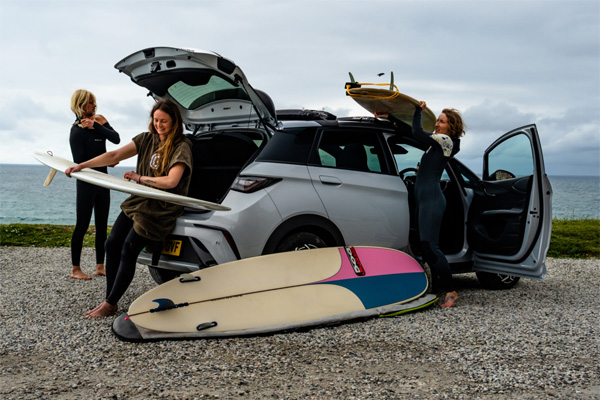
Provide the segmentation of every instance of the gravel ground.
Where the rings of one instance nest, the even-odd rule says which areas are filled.
[[[82,315],[101,301],[105,288],[105,277],[95,278],[91,281],[76,281],[69,278],[70,254],[68,248],[23,248],[1,247],[0,252],[0,398],[5,399],[236,399],[240,398],[263,399],[516,399],[600,399],[600,261],[548,259],[549,277],[544,281],[521,280],[515,289],[507,291],[482,290],[472,273],[458,277],[459,306],[449,309],[434,308],[393,318],[378,318],[337,326],[257,337],[183,341],[168,341],[134,344],[119,341],[111,332],[112,319],[86,320]],[[145,268],[140,267],[132,285],[121,302],[122,312],[137,297],[155,285]],[[92,249],[84,249],[82,260],[85,272],[93,271],[94,262]]]

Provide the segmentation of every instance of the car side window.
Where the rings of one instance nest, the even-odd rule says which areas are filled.
[[[390,143],[390,147],[394,156],[398,170],[398,172],[405,170],[418,169],[419,164],[421,159],[424,152],[417,148],[407,144],[394,144]]]
[[[399,143],[395,137],[389,139],[389,145],[395,160],[398,171],[397,173],[404,175],[410,172],[414,175],[418,170],[421,159],[424,153],[424,151],[406,143]],[[440,180],[449,180],[449,176],[446,170],[444,170]]]
[[[317,164],[324,167],[328,167],[378,173],[385,172],[385,163],[381,144],[375,132],[330,131],[323,131],[318,148],[318,157],[314,159]]]
[[[500,180],[516,178],[532,175],[534,172],[533,156],[531,143],[529,137],[524,134],[518,134],[510,138],[501,142],[488,153],[484,161],[485,165],[485,180]]]

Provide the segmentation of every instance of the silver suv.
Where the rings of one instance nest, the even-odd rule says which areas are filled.
[[[149,266],[152,275],[159,284],[183,273],[239,259],[272,253],[330,246],[365,245],[401,249],[419,258],[418,232],[414,219],[413,189],[419,161],[425,149],[412,138],[410,126],[393,127],[389,122],[367,117],[338,118],[324,111],[296,110],[276,110],[268,95],[251,87],[240,68],[232,62],[212,52],[161,47],[143,50],[133,54],[116,64],[116,68],[129,76],[135,83],[148,89],[155,99],[167,98],[179,104],[193,143],[194,167],[189,196],[229,206],[231,211],[200,211],[187,209],[166,241],[161,255],[142,252],[137,262]],[[552,191],[545,171],[541,146],[535,124],[510,131],[492,144],[485,153],[482,179],[456,159],[450,161],[440,182],[447,204],[441,232],[440,244],[455,273],[475,272],[483,285],[498,289],[514,287],[520,277],[543,279],[546,274],[545,260],[550,240]]]

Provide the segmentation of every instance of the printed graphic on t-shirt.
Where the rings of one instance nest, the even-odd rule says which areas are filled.
[[[151,158],[150,163],[150,167],[154,170],[158,170],[160,165],[160,156],[158,153],[154,153]]]

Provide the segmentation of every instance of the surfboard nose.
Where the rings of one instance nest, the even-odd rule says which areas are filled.
[[[115,335],[120,339],[124,341],[135,342],[139,342],[144,340],[138,329],[134,323],[132,322],[127,313],[121,315],[113,322],[112,329]]]

